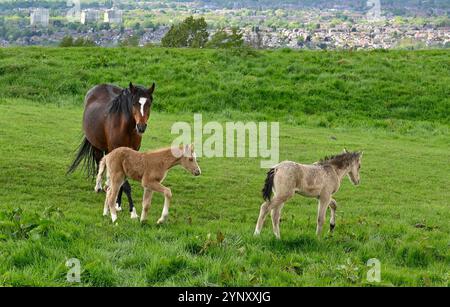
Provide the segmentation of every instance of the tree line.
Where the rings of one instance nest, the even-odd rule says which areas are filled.
[[[222,28],[218,30],[210,37],[210,33],[208,31],[208,25],[203,17],[196,19],[192,16],[187,18],[182,22],[172,26],[162,39],[161,44],[163,47],[182,48],[223,48],[227,49],[244,47],[243,33],[237,28],[233,28],[229,30]],[[75,39],[71,36],[65,36],[59,44],[60,47],[84,47],[95,46],[95,44],[92,40],[80,38]],[[133,36],[122,40],[118,45],[122,47],[131,46],[138,46],[139,40],[139,36]]]

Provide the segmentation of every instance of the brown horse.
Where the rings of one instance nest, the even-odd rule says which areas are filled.
[[[95,177],[100,161],[104,155],[119,147],[129,147],[138,151],[141,145],[142,135],[146,129],[153,100],[152,94],[155,88],[155,83],[148,89],[142,86],[134,86],[131,82],[128,88],[121,88],[114,85],[106,84],[101,84],[94,87],[88,91],[84,100],[85,108],[83,118],[83,124],[84,136],[74,161],[69,168],[68,173],[73,172],[83,161],[83,167],[89,176]],[[131,216],[137,218],[134,207],[131,195],[131,186],[126,180],[121,188],[117,199],[117,203],[116,207],[121,211],[121,197],[123,192],[125,192],[129,201]]]

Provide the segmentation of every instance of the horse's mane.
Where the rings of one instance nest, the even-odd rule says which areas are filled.
[[[350,165],[354,160],[359,158],[360,154],[359,152],[345,152],[340,154],[331,156],[327,156],[317,162],[317,164],[322,165],[333,165],[339,168],[340,169],[344,168]]]
[[[130,89],[123,89],[111,102],[108,111],[109,114],[124,114],[127,118],[131,116],[132,110],[132,100],[130,99],[131,94],[129,90]]]

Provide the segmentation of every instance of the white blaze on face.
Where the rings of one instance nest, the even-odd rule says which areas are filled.
[[[147,101],[147,98],[143,97],[142,96],[139,100],[139,102],[141,106],[140,111],[142,115],[143,117],[144,115],[144,106]]]

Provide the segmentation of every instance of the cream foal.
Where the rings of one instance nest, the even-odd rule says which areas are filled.
[[[361,165],[362,152],[348,152],[344,149],[344,153],[324,159],[311,165],[306,165],[288,161],[282,162],[274,167],[268,172],[263,192],[263,197],[265,201],[261,206],[259,215],[254,234],[259,235],[267,215],[271,210],[273,228],[273,232],[278,239],[280,238],[280,229],[279,229],[281,210],[285,202],[289,199],[296,193],[308,197],[313,197],[319,200],[316,235],[321,234],[328,205],[331,210],[330,231],[333,231],[335,226],[335,216],[337,204],[332,195],[338,191],[343,177],[348,176],[353,184],[358,185],[360,181],[360,177],[359,173]],[[271,201],[270,197],[273,189],[275,196]]]

